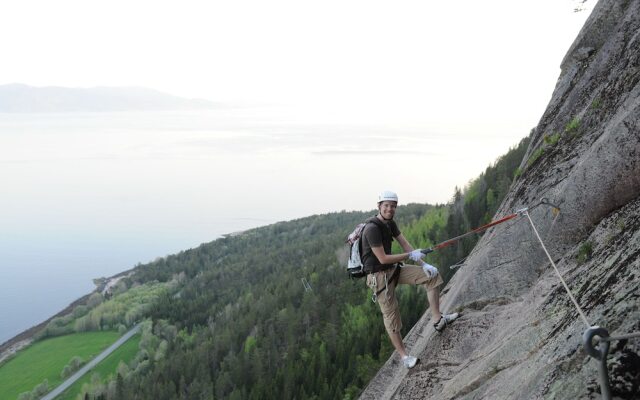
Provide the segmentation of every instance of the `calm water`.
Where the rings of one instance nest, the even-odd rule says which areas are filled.
[[[373,208],[378,190],[389,188],[398,191],[403,202],[446,202],[457,185],[461,187],[529,131],[523,127],[448,128],[440,123],[407,126],[379,123],[332,122],[329,116],[310,117],[273,108],[243,108],[205,112],[0,115],[0,342],[43,320],[93,289],[92,278],[109,276],[144,262],[216,239],[222,234],[317,213]]]

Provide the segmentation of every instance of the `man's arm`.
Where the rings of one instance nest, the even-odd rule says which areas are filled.
[[[407,254],[407,258],[408,257],[408,253],[412,252],[414,249],[408,241],[403,235],[404,234],[399,234],[396,238],[399,244]],[[417,261],[418,265],[422,265],[425,263],[421,260],[416,260]]]
[[[395,238],[404,251],[408,253],[414,250],[414,249],[403,235],[404,234],[401,234]]]
[[[414,251],[413,247],[411,245],[404,236],[401,234],[395,238],[406,253],[402,253],[397,255],[387,256],[392,258],[402,256],[408,258],[410,253]],[[421,259],[423,255],[419,252],[420,259],[413,259],[416,261],[417,265],[421,266],[425,269],[425,273],[430,279],[436,276],[439,272],[436,268],[426,263]],[[371,249],[379,260],[382,255],[378,255],[375,248]],[[384,264],[397,262],[403,259],[396,261],[385,262],[381,261]],[[384,254],[383,248],[381,247],[377,249]]]
[[[392,254],[394,255],[385,254],[383,246],[378,246],[376,247],[371,247],[372,251],[378,260],[382,264],[391,264],[395,263],[400,262],[406,259],[409,255],[408,253]]]

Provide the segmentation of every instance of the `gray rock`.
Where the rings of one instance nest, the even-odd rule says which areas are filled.
[[[595,48],[591,47],[584,47],[575,51],[575,53],[571,56],[577,61],[583,61],[590,57],[595,51]]]
[[[543,196],[562,208],[558,216],[546,205],[532,209],[530,215],[556,265],[584,313],[588,324],[606,327],[612,335],[640,331],[640,51],[640,0],[630,1],[600,0],[562,62],[562,72],[549,105],[532,135],[530,146],[521,165],[523,173],[513,184],[496,217],[536,203]],[[395,355],[387,362],[363,392],[362,399],[600,399],[597,365],[582,349],[581,336],[587,326],[572,303],[535,235],[527,218],[523,216],[504,224],[494,227],[483,236],[463,267],[448,284],[442,302],[442,309],[462,311],[463,317],[441,335],[434,334],[426,313],[405,339],[408,348],[423,359],[411,372],[400,368]],[[640,339],[613,342],[609,354],[610,376],[614,398],[640,398]],[[545,144],[543,137],[559,133],[560,140],[554,145]],[[529,162],[535,152],[542,153],[534,162]]]

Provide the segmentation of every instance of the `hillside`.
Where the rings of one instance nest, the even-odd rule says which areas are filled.
[[[128,365],[118,367],[122,379],[93,380],[85,391],[93,399],[150,398],[183,398],[186,391],[194,398],[271,398],[355,398],[392,352],[377,310],[362,280],[347,280],[345,236],[355,225],[374,212],[343,212],[285,222],[234,234],[130,270],[108,279],[110,290],[103,293],[107,279],[97,279],[99,289],[75,303],[62,313],[16,338],[29,341],[87,331],[117,330],[123,333],[137,321],[144,320],[140,351]],[[451,204],[434,206],[421,204],[400,205],[396,216],[405,236],[418,247],[426,247],[459,234],[493,214],[507,191],[515,170],[530,140],[526,138],[491,165],[462,191],[456,189]],[[426,309],[426,293],[413,286],[397,290],[406,334]],[[445,281],[455,272],[447,267],[454,264],[472,248],[477,238],[468,238],[461,245],[430,256],[430,261],[439,266]],[[3,345],[6,355],[14,340]]]
[[[95,279],[98,289],[47,321],[0,346],[0,357],[12,355],[11,348],[49,337],[62,336],[77,332],[113,330],[124,332],[139,320],[144,320],[139,352],[127,366],[117,368],[123,379],[93,380],[84,393],[90,393],[89,399],[158,398],[183,398],[186,390],[192,397],[241,398],[355,398],[392,352],[376,307],[362,280],[347,280],[345,236],[358,223],[374,213],[370,212],[340,212],[304,218],[237,233],[129,270],[110,278]],[[404,234],[416,247],[427,247],[468,230],[472,226],[486,222],[495,211],[507,192],[515,171],[527,148],[530,138],[524,138],[483,172],[462,191],[457,188],[450,204],[433,206],[424,204],[401,205],[396,216]],[[398,290],[405,335],[421,316],[427,306],[425,292],[415,287],[405,287]],[[429,256],[429,261],[438,266],[446,282],[456,270],[448,268],[465,257],[478,238],[470,236],[459,245]]]
[[[640,34],[640,1],[600,0],[562,62],[560,76],[550,102],[532,136],[527,153],[520,166],[518,176],[495,216],[502,216],[533,205],[543,196],[562,209],[556,216],[549,207],[539,207],[529,213],[559,270],[585,314],[585,322],[566,293],[525,216],[494,228],[482,237],[460,270],[447,285],[442,305],[445,309],[462,311],[463,317],[442,335],[435,335],[426,313],[405,340],[409,349],[424,361],[409,372],[399,367],[397,357],[392,356],[360,396],[364,399],[600,399],[597,362],[582,349],[581,336],[589,324],[607,328],[611,336],[640,331],[640,258]],[[612,395],[620,399],[640,399],[640,339],[613,340],[607,359]]]
[[[130,87],[105,87],[83,88],[47,87],[36,87],[20,84],[11,84],[7,85],[0,85],[0,113],[38,113],[61,112],[97,112],[120,111],[149,111],[203,109],[211,109],[215,107],[214,103],[205,100],[187,99],[159,92],[151,89]]]

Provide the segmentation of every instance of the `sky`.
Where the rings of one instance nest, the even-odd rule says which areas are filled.
[[[92,288],[91,277],[107,276],[147,261],[213,240],[223,234],[281,220],[334,211],[373,209],[379,190],[397,190],[402,202],[445,203],[451,198],[455,186],[462,187],[528,134],[538,122],[554,90],[562,60],[594,5],[573,0],[341,1],[222,1],[70,0],[46,1],[5,1],[0,12],[0,84],[73,87],[126,86],[145,87],[188,98],[202,98],[227,106],[199,115],[189,113],[126,115],[0,115],[0,263],[0,316],[0,342],[50,315]]]
[[[575,0],[399,1],[282,1],[192,1],[90,1],[23,1],[6,2],[0,15],[0,43],[3,61],[0,70],[0,84],[21,83],[37,86],[93,87],[98,86],[143,86],[186,97],[201,98],[224,103],[253,103],[297,105],[311,118],[410,124],[430,122],[460,124],[460,129],[489,124],[508,127],[535,126],[550,97],[564,55],[588,15],[594,1],[588,1],[580,13],[572,11],[583,2]],[[522,130],[513,136],[524,136]]]

